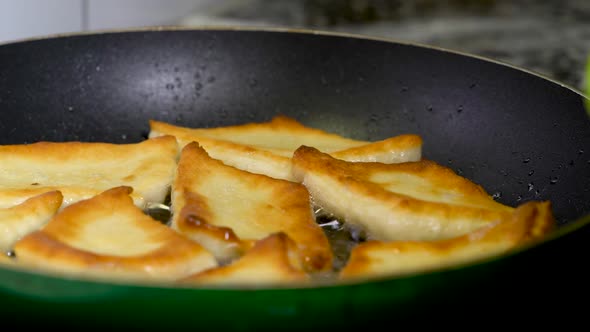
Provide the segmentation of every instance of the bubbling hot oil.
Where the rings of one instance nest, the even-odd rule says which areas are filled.
[[[312,276],[315,280],[322,281],[334,280],[337,274],[346,264],[349,258],[352,249],[359,243],[365,241],[366,237],[364,233],[361,229],[347,225],[333,215],[325,212],[322,208],[315,208],[314,210],[316,221],[325,233],[329,241],[333,255],[333,265],[331,271],[316,274]],[[170,206],[170,198],[169,196],[163,204],[153,204],[148,206],[145,212],[154,219],[164,224],[169,226],[171,217]]]
[[[361,229],[347,225],[333,215],[325,212],[322,208],[315,208],[314,210],[316,221],[328,238],[333,254],[333,265],[330,271],[315,274],[311,277],[319,282],[332,281],[336,279],[338,273],[346,264],[350,256],[351,251],[357,244],[366,240],[365,234]],[[144,212],[155,220],[160,222],[165,225],[170,226],[171,219],[170,202],[170,196],[169,194],[164,203],[150,204],[147,206]],[[14,251],[8,251],[3,254],[13,259],[17,256]]]
[[[366,235],[360,228],[349,226],[333,215],[325,212],[322,208],[319,208],[314,209],[316,220],[328,238],[333,254],[333,269],[330,277],[332,277],[340,271],[346,264],[350,256],[351,251],[357,244],[366,240]]]

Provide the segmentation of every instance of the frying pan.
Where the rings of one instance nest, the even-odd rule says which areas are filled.
[[[564,321],[576,321],[576,305],[570,300],[588,294],[586,262],[590,238],[590,122],[584,107],[584,97],[571,88],[524,70],[482,58],[436,48],[354,36],[303,31],[218,29],[163,29],[83,34],[22,41],[0,46],[0,144],[79,140],[121,143],[139,142],[147,137],[149,118],[191,127],[216,126],[268,120],[281,113],[308,125],[358,139],[377,140],[404,133],[418,133],[424,140],[423,157],[448,166],[482,186],[502,203],[514,206],[529,200],[551,200],[560,228],[545,241],[502,256],[426,273],[354,283],[273,289],[189,289],[84,281],[0,268],[0,321],[18,322],[18,327],[43,326],[107,328],[246,330],[366,328],[382,323],[393,329],[407,322],[417,326],[431,322],[461,324],[463,317],[472,317],[486,323],[525,316],[524,309],[536,314],[526,318],[528,323],[566,315]]]

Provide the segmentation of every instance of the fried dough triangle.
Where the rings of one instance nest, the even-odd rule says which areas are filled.
[[[306,126],[291,118],[284,116],[276,116],[270,122],[250,123],[239,125],[208,128],[190,128],[177,126],[162,122],[150,120],[150,137],[163,135],[161,134],[176,136],[181,146],[185,145],[195,140],[195,137],[202,137],[254,147],[289,157],[291,153],[301,145],[312,145],[323,151],[331,152],[365,145],[371,142],[351,139]]]
[[[163,202],[168,192],[174,173],[178,151],[178,145],[174,137],[167,136],[130,144],[91,143],[87,142],[41,142],[30,144],[0,146],[0,208],[16,205],[33,196],[52,190],[59,190],[63,195],[63,207],[83,199],[87,199],[110,188],[124,185],[134,187],[132,196],[136,205],[143,208],[149,202]]]
[[[133,204],[130,187],[118,187],[106,191],[90,199],[81,201],[66,207],[53,218],[42,230],[31,233],[15,244],[14,249],[19,265],[25,266],[63,275],[114,280],[154,281],[166,281],[175,280],[215,266],[216,262],[213,256],[199,245],[149,217]]]
[[[15,242],[30,233],[37,230],[47,223],[55,214],[61,206],[63,197],[59,191],[51,191],[33,197],[28,199],[22,203],[13,207],[0,209],[0,254],[10,251]]]
[[[332,255],[328,240],[323,231],[316,222],[311,208],[308,191],[300,184],[247,172],[224,164],[220,161],[212,158],[196,143],[190,143],[182,150],[172,191],[172,228],[200,243],[214,254],[221,262],[235,259],[251,247],[252,243],[276,232],[283,232],[296,242],[299,251],[304,259],[304,266],[309,270],[323,270],[331,267]]]
[[[456,174],[450,169],[426,160],[396,164],[370,163],[355,163],[338,160],[313,148],[304,146],[296,150],[293,157],[293,173],[295,178],[307,187],[315,204],[342,219],[347,223],[364,227],[370,238],[380,240],[431,240],[455,237],[469,232],[489,223],[509,215],[513,208],[497,203],[479,186]]]
[[[295,242],[289,238],[286,234],[279,232],[268,236],[256,242],[253,248],[249,250],[240,258],[229,265],[215,268],[204,271],[188,277],[179,282],[183,284],[212,284],[236,286],[257,286],[264,285],[265,287],[283,284],[289,284],[310,281],[309,276],[304,272]]]
[[[351,161],[377,161],[387,163],[413,161],[421,159],[422,139],[416,135],[400,135],[376,142],[353,140],[317,129],[308,127],[292,119],[280,115],[269,122],[263,123],[251,123],[243,125],[201,129],[186,128],[152,120],[150,124],[150,137],[157,137],[163,135],[174,135],[182,146],[194,141],[198,142],[208,153],[211,157],[222,161],[226,164],[249,172],[266,175],[275,178],[293,181],[291,170],[291,157],[296,148],[302,145],[309,144],[340,159]]]
[[[475,261],[481,259],[499,255],[541,238],[555,228],[555,221],[551,211],[551,204],[547,202],[528,202],[521,205],[509,216],[465,235],[454,238],[429,242],[425,241],[409,241],[387,242],[371,241],[357,245],[352,251],[349,261],[340,274],[341,279],[354,278],[365,278],[379,276],[394,276],[403,274],[421,272]]]

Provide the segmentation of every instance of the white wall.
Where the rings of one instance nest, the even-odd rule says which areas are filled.
[[[198,9],[208,7],[215,3],[215,0],[0,0],[0,42],[18,40],[24,38],[43,36],[61,33],[91,30],[95,30],[175,24]]]
[[[82,26],[82,0],[0,0],[0,42],[10,40],[25,38],[34,36],[75,31],[79,31]]]
[[[88,29],[93,30],[132,27],[137,27],[149,25],[165,25],[180,21],[181,18],[189,14],[198,7],[208,5],[212,0],[205,1],[203,0],[88,0]]]

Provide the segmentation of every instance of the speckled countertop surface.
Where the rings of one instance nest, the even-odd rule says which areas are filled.
[[[389,38],[402,41],[436,46],[479,55],[509,63],[542,74],[580,90],[584,89],[583,73],[586,60],[590,52],[590,0],[541,1],[523,0],[518,1],[500,0],[454,0],[444,1],[422,0],[413,1],[359,0],[336,1],[332,0],[307,0],[299,1],[277,0],[246,0],[242,1],[222,1],[196,13],[190,13],[178,23],[185,26],[225,25],[302,28],[342,32]]]

